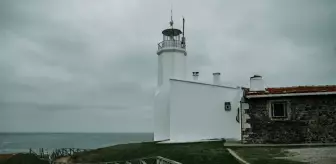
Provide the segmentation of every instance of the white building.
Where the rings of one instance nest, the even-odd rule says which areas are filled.
[[[240,102],[243,95],[243,91],[241,87],[235,87],[223,85],[220,79],[220,73],[213,73],[213,83],[205,83],[198,80],[199,72],[193,72],[193,80],[186,80],[186,67],[187,54],[184,33],[184,18],[183,20],[183,31],[173,28],[173,21],[170,22],[171,27],[162,31],[163,37],[163,41],[158,44],[158,80],[157,89],[155,93],[154,116],[154,140],[157,141],[169,140],[169,142],[185,142],[203,140],[224,138],[241,139]]]

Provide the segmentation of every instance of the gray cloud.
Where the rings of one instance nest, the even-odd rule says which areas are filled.
[[[144,1],[74,0],[45,1],[41,0],[2,0],[0,6],[0,131],[152,131],[152,99],[156,81],[157,57],[156,53],[157,45],[161,38],[161,30],[168,27],[171,2],[148,0]],[[189,1],[173,1],[175,26],[180,27],[182,14],[186,19],[186,30],[188,54],[188,72],[200,71],[200,80],[211,80],[212,72],[223,72],[223,80],[232,83],[242,85],[248,84],[249,77],[254,74],[262,74],[269,86],[336,84],[336,78],[333,74],[336,70],[334,62],[336,57],[336,38],[334,30],[336,26],[336,4],[333,0],[315,1],[309,0],[289,1],[279,1],[259,0],[251,2],[247,1],[193,1],[192,7]]]

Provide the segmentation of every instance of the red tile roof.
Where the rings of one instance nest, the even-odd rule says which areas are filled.
[[[306,93],[325,92],[336,92],[336,85],[327,85],[323,86],[297,86],[289,87],[271,88],[266,88],[266,91],[260,91],[254,92],[248,90],[250,89],[246,89],[245,92],[246,95],[264,95],[281,94],[300,93]]]

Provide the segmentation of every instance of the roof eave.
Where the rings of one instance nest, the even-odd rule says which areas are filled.
[[[323,95],[331,95],[336,94],[336,92],[312,92],[308,93],[296,93],[280,94],[272,94],[256,95],[246,95],[245,97],[249,99],[252,98],[259,98],[276,97],[281,97],[298,96],[306,96]]]
[[[177,81],[189,83],[193,83],[195,84],[206,85],[220,87],[224,88],[237,89],[242,89],[242,87],[238,86],[233,87],[233,86],[220,85],[208,83],[203,82],[199,81],[192,81],[179,79],[173,78],[171,78],[168,80]]]

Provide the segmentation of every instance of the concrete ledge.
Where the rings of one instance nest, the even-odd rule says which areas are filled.
[[[231,149],[229,148],[227,148],[228,151],[239,163],[244,164],[250,164],[248,162],[243,159],[235,152]]]
[[[221,139],[208,139],[206,140],[194,140],[178,141],[169,140],[158,142],[156,143],[158,144],[177,144],[190,143],[194,143],[209,142],[225,142]]]
[[[241,147],[245,148],[252,147],[250,148],[259,147],[325,147],[336,146],[336,143],[317,143],[295,144],[250,144],[232,143],[224,143],[224,146],[228,148],[231,147]]]

